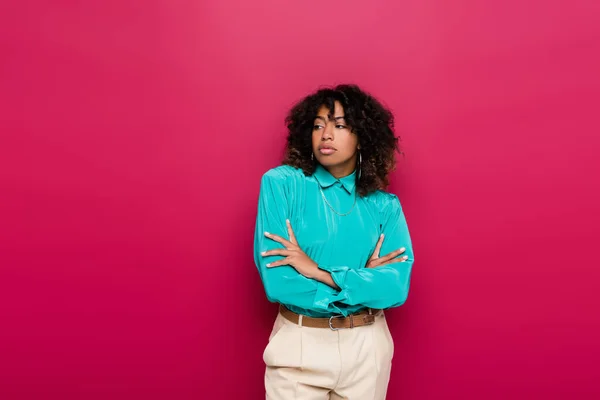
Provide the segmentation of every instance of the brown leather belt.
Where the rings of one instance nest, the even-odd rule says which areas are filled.
[[[345,317],[342,315],[336,316],[332,316],[328,318],[316,318],[303,315],[301,325],[306,327],[319,328],[327,328],[332,330],[347,329],[363,326],[370,325],[375,322],[375,316],[382,310],[368,309]],[[284,306],[280,304],[280,312],[283,317],[295,324],[299,324],[300,319],[300,315],[288,309]]]

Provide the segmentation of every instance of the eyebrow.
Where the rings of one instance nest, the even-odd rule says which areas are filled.
[[[338,120],[343,119],[341,120],[345,120],[345,117],[343,116],[340,116],[332,118],[337,121]],[[320,119],[324,121],[324,122],[328,122],[327,121],[324,117],[320,116],[316,116],[318,117],[315,117],[315,119]]]

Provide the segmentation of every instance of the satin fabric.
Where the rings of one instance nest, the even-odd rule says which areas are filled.
[[[254,259],[269,301],[283,304],[296,313],[316,317],[327,317],[333,315],[348,315],[366,308],[386,309],[402,305],[407,300],[414,257],[411,240],[401,203],[396,195],[383,191],[377,191],[362,197],[356,193],[356,171],[338,180],[319,164],[313,176],[306,176],[302,170],[285,165],[271,169],[264,174],[261,181],[254,241]],[[264,232],[269,232],[289,239],[285,219],[290,221],[300,247],[320,268],[329,272],[340,290],[336,290],[325,284],[303,276],[290,266],[268,268],[265,264],[280,260],[282,256],[261,256],[262,251],[280,248],[284,246],[264,236]],[[380,256],[405,246],[408,260],[374,268],[365,268],[374,250],[381,233],[385,235]]]

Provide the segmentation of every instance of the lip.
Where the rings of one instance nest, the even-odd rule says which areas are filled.
[[[319,146],[319,151],[321,154],[328,155],[332,154],[336,151],[337,151],[334,147],[326,145],[322,145],[324,146]]]

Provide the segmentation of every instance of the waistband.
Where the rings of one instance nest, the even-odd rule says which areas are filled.
[[[316,318],[298,314],[290,310],[285,306],[280,304],[279,311],[281,315],[289,321],[295,324],[307,327],[318,328],[327,328],[333,330],[348,329],[352,329],[356,327],[371,325],[375,322],[375,317],[383,311],[378,309],[367,309],[344,317],[343,315],[335,315],[328,318]]]

